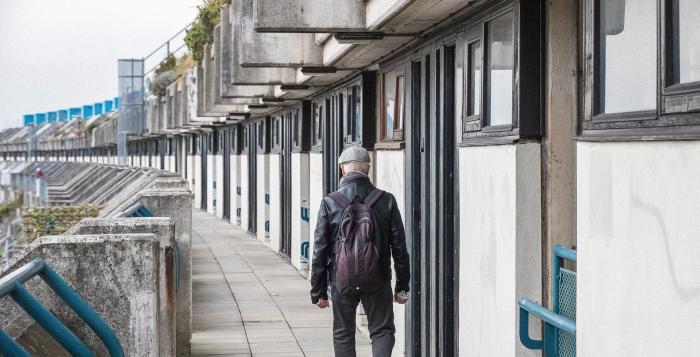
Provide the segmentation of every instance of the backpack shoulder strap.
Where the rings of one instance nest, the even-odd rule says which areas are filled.
[[[341,193],[337,191],[330,193],[329,196],[330,197],[343,209],[344,209],[350,205],[351,205],[351,201],[344,195]]]
[[[381,190],[377,188],[376,188],[368,194],[364,201],[367,206],[370,207],[379,199],[384,192],[384,191]]]

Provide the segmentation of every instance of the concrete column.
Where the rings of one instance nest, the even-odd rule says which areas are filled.
[[[545,111],[545,135],[542,141],[543,183],[544,206],[543,237],[545,243],[542,250],[543,274],[543,300],[550,306],[552,259],[552,248],[554,244],[560,244],[570,248],[576,247],[576,231],[575,185],[576,163],[575,144],[573,138],[576,134],[576,122],[578,114],[577,98],[578,90],[578,16],[579,2],[575,0],[547,1],[547,60],[546,85],[547,97]]]

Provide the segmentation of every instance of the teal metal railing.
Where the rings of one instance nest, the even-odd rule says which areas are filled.
[[[527,349],[544,350],[545,357],[576,357],[576,272],[570,270],[563,267],[564,259],[573,262],[577,261],[577,252],[555,244],[553,251],[552,311],[547,309],[527,298],[521,298],[518,302],[520,313],[519,320],[520,324],[519,333],[521,342]],[[544,336],[542,340],[532,340],[529,335],[529,315],[533,315],[543,321],[544,329]]]
[[[155,215],[147,208],[140,202],[128,208],[122,212],[119,216],[126,218],[147,217],[154,217]]]
[[[92,356],[93,354],[84,343],[67,328],[62,322],[31,295],[24,285],[31,278],[38,275],[96,334],[101,340],[111,356],[124,356],[121,345],[113,332],[95,311],[55,272],[42,260],[42,259],[36,258],[0,280],[0,297],[9,296],[30,316],[70,353],[75,356]],[[4,331],[0,330],[0,354],[7,356],[30,356],[22,346],[7,335]]]

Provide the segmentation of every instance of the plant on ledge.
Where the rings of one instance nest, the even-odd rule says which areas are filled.
[[[202,61],[204,45],[213,41],[213,30],[220,20],[220,10],[225,5],[230,4],[231,0],[204,0],[202,4],[198,7],[199,11],[196,19],[190,28],[186,31],[186,35],[184,40],[193,56],[196,61]]]

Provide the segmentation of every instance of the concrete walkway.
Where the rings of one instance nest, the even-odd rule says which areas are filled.
[[[333,356],[331,327],[332,317],[330,309],[320,310],[309,302],[309,282],[298,274],[296,270],[258,240],[227,222],[198,210],[193,210],[193,248],[193,323],[192,352],[194,356],[220,355],[233,356],[311,356],[326,357]],[[358,356],[371,356],[369,341],[358,333]]]

